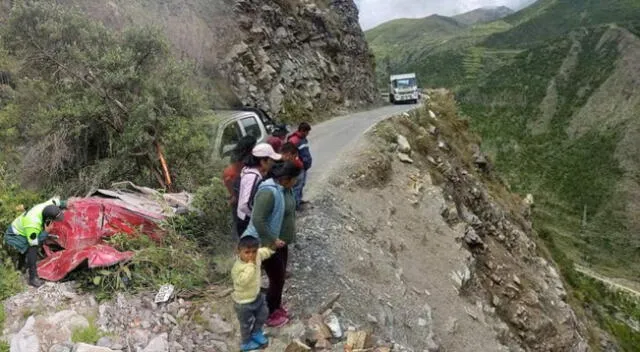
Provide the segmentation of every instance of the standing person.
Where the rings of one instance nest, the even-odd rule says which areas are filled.
[[[274,151],[272,147],[266,143],[260,143],[253,148],[251,153],[244,161],[244,167],[241,172],[238,189],[238,199],[236,211],[237,221],[236,229],[238,235],[242,235],[249,224],[252,211],[253,201],[259,185],[262,180],[270,170],[275,161],[281,160],[282,156]]]
[[[288,138],[288,141],[294,144],[298,148],[299,156],[302,161],[304,166],[303,171],[298,178],[298,182],[294,188],[294,192],[296,199],[296,209],[301,210],[302,205],[306,203],[303,199],[303,190],[306,184],[307,174],[312,165],[312,157],[309,148],[309,143],[307,139],[312,127],[306,122],[302,122],[299,126],[297,131]]]
[[[37,259],[39,248],[47,237],[49,237],[52,230],[54,221],[62,221],[64,216],[62,208],[66,207],[66,202],[59,202],[60,206],[56,205],[53,199],[37,205],[28,210],[14,220],[6,231],[4,237],[4,242],[16,250],[25,257],[25,261],[29,274],[28,284],[34,287],[39,287],[43,285],[43,281],[38,277],[37,270]]]
[[[232,230],[238,237],[237,228],[238,218],[236,214],[241,172],[244,165],[244,160],[250,155],[252,150],[256,144],[256,138],[252,136],[248,135],[241,138],[238,142],[231,155],[231,162],[223,171],[223,182],[229,193],[229,197],[228,202],[231,208],[232,226]]]
[[[271,136],[268,138],[266,142],[271,145],[274,149],[275,151],[279,153],[282,146],[285,142],[287,133],[287,129],[285,125],[276,125],[274,130]]]
[[[265,180],[273,177],[273,170],[277,167],[279,163],[283,163],[287,161],[293,162],[298,168],[303,169],[303,164],[302,160],[298,157],[298,149],[292,143],[288,142],[284,144],[280,150],[280,154],[282,155],[282,160],[274,165],[271,170],[264,178]]]
[[[231,271],[234,290],[231,297],[235,303],[234,307],[241,327],[241,351],[257,350],[268,345],[268,340],[263,331],[263,327],[268,317],[268,310],[264,295],[260,292],[261,274],[261,266],[263,261],[273,255],[274,251],[266,247],[260,248],[260,241],[257,237],[249,236],[242,236],[238,244],[237,251],[237,259]]]
[[[256,144],[256,138],[248,134],[240,139],[231,155],[231,162],[223,171],[223,182],[229,193],[229,203],[235,207],[237,200],[237,189],[234,190],[234,183],[240,176],[241,171],[244,166],[244,160],[250,155],[252,150]]]
[[[263,262],[263,266],[269,279],[269,285],[266,296],[269,315],[266,324],[272,327],[284,326],[289,320],[288,312],[282,306],[282,296],[285,280],[288,257],[288,245],[294,243],[296,231],[295,226],[296,219],[295,200],[292,190],[301,171],[292,161],[286,161],[273,170],[274,177],[261,183],[256,195],[250,224],[244,235],[258,236],[263,246],[276,248],[275,254]]]

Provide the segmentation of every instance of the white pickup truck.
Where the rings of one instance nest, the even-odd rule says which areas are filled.
[[[265,142],[269,136],[278,125],[265,111],[257,108],[246,107],[234,110],[218,110],[210,111],[206,118],[214,127],[213,131],[214,149],[213,154],[214,157],[223,159],[229,156],[231,152],[235,147],[237,142],[244,136],[251,135],[255,137],[258,143]]]
[[[414,104],[418,102],[420,95],[417,84],[416,73],[407,73],[409,74],[390,75],[389,92],[389,99],[390,103],[394,104],[406,102],[412,103]]]

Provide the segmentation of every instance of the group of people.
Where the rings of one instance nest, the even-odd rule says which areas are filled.
[[[256,139],[251,136],[244,136],[238,143],[232,156],[232,163],[223,171],[223,180],[229,192],[235,235],[239,237],[237,248],[237,258],[231,273],[234,287],[233,298],[241,329],[241,351],[255,350],[268,345],[268,340],[263,331],[263,326],[279,327],[289,323],[289,313],[282,301],[282,296],[289,258],[289,247],[296,239],[296,212],[304,207],[303,194],[307,173],[313,164],[307,137],[312,129],[308,123],[301,123],[293,134],[287,136],[286,127],[277,127],[265,143],[256,144]],[[265,296],[261,291],[261,276],[263,268],[269,280],[269,285]]]

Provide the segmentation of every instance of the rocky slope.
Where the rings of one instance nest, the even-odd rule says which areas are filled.
[[[567,293],[556,268],[536,245],[537,236],[529,221],[529,207],[519,198],[509,193],[488,167],[474,137],[468,133],[465,123],[439,106],[433,106],[435,112],[432,116],[427,110],[399,116],[377,126],[370,140],[354,150],[337,169],[350,171],[343,174],[334,174],[310,213],[301,220],[302,235],[293,262],[295,268],[290,301],[298,307],[304,307],[305,302],[324,299],[334,292],[342,292],[340,303],[343,319],[357,327],[368,327],[395,346],[417,351],[588,351],[587,331],[567,302]]]
[[[377,96],[373,80],[374,63],[358,23],[358,10],[352,0],[295,2],[284,0],[268,2],[249,0],[217,0],[213,1],[177,0],[165,2],[131,1],[86,1],[66,0],[59,3],[76,8],[109,27],[120,29],[133,24],[145,24],[159,27],[164,30],[171,42],[176,56],[194,60],[202,71],[214,80],[214,89],[226,104],[242,103],[261,107],[272,112],[318,113],[340,107],[356,107],[371,103]],[[11,1],[3,0],[0,4],[2,8],[9,8]],[[2,17],[6,18],[8,12],[3,11]]]

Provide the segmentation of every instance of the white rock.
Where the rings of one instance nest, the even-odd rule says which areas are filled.
[[[102,347],[112,347],[113,342],[112,341],[110,337],[104,336],[105,337],[101,337],[97,342],[96,345]]]
[[[72,347],[74,346],[70,345],[57,344],[52,346],[51,347],[48,352],[72,352]]]
[[[163,333],[153,338],[145,348],[142,352],[165,352],[169,351],[168,335],[167,333]]]
[[[113,350],[109,349],[109,348],[96,346],[83,343],[78,343],[75,347],[73,351],[76,352],[113,352]]]
[[[432,110],[429,110],[429,116],[433,119],[437,119],[436,115],[435,114]]]
[[[411,164],[414,162],[408,155],[404,153],[398,152],[398,154],[397,154],[400,161]]]
[[[25,324],[21,330],[11,339],[10,348],[10,352],[40,352],[40,344],[34,328],[35,322],[35,318],[32,316],[27,319]]]
[[[419,318],[418,321],[418,325],[421,327],[425,327],[427,325],[427,321],[425,319],[421,318]]]
[[[373,324],[377,324],[378,323],[378,319],[374,316],[370,314],[367,314],[367,318],[368,322],[369,322]]]
[[[70,337],[72,332],[77,329],[85,328],[89,327],[89,323],[87,319],[83,316],[72,310],[66,310],[55,313],[53,316],[47,318],[47,323],[52,326],[56,327],[59,333],[59,335],[66,334]]]
[[[398,135],[397,137],[398,151],[405,154],[410,153],[411,149],[411,147],[407,139],[407,138],[402,135]]]
[[[334,314],[329,314],[324,320],[325,324],[329,327],[334,338],[340,339],[343,335],[343,331],[342,328],[338,319]]]

